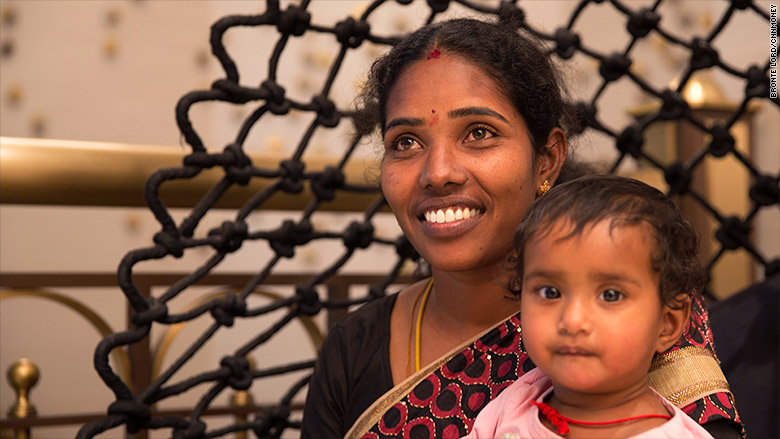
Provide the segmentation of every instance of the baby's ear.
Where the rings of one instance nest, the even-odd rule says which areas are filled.
[[[674,345],[680,338],[690,318],[691,302],[691,298],[684,294],[679,294],[673,301],[674,308],[664,303],[662,314],[662,324],[655,352],[660,353],[664,352]]]

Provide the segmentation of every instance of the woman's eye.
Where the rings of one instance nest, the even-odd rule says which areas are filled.
[[[608,302],[615,302],[623,298],[624,294],[614,289],[608,289],[599,294],[599,299]]]
[[[495,133],[489,129],[485,127],[476,127],[470,131],[466,139],[465,140],[466,142],[484,140],[495,136]]]
[[[399,137],[392,145],[392,149],[398,151],[405,151],[418,148],[420,147],[418,142],[414,139],[410,137]]]
[[[537,294],[542,298],[547,299],[556,299],[562,297],[558,289],[554,287],[544,286],[545,287],[540,287],[536,289]]]

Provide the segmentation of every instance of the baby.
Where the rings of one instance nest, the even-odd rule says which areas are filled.
[[[508,388],[479,414],[468,438],[629,438],[710,438],[708,432],[649,386],[647,374],[655,354],[664,352],[677,342],[689,319],[692,295],[702,288],[706,279],[697,259],[697,236],[686,219],[664,193],[636,180],[604,175],[584,177],[561,185],[535,201],[514,238],[518,255],[512,262],[517,274],[512,289],[520,290],[522,330],[525,349],[536,366]]]

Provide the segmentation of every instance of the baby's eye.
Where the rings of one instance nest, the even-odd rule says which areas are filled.
[[[608,289],[599,294],[599,299],[608,302],[615,302],[625,297],[623,293],[617,290],[613,289]]]
[[[419,148],[421,147],[417,141],[413,138],[407,136],[403,136],[398,138],[392,143],[391,148],[397,151],[405,151]]]
[[[490,138],[495,136],[495,133],[493,131],[486,127],[479,126],[472,129],[469,133],[464,142],[469,142],[482,140]]]
[[[543,286],[536,289],[536,293],[542,298],[551,300],[556,299],[562,297],[558,289],[554,287],[547,286]]]

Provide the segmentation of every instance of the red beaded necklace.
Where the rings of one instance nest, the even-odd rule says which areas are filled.
[[[575,420],[562,415],[559,412],[549,405],[543,402],[531,401],[531,403],[540,409],[542,413],[557,429],[557,433],[561,435],[567,434],[569,430],[568,423],[580,425],[587,425],[594,426],[616,424],[646,418],[653,418],[672,419],[669,415],[652,414],[636,416],[627,418],[609,421],[592,422]]]

